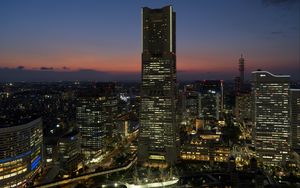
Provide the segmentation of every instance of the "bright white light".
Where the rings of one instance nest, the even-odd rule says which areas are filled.
[[[173,37],[172,32],[172,6],[170,6],[170,52],[172,52],[172,35]]]

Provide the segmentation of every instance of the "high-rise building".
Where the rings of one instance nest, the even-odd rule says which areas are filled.
[[[43,133],[42,122],[41,117],[37,119],[24,124],[18,125],[6,125],[8,126],[1,125],[0,128],[0,187],[23,187],[31,182],[34,177],[41,171],[43,164]]]
[[[58,139],[58,149],[59,161],[61,165],[61,168],[65,170],[65,172],[70,174],[78,169],[78,165],[82,162],[81,147],[81,137],[79,132],[75,130],[72,130]]]
[[[251,107],[252,103],[251,101],[252,97],[251,95],[251,91],[241,91],[243,92],[238,93],[235,98],[235,115],[237,119],[237,120],[242,122],[245,120],[251,120]]]
[[[183,93],[182,102],[182,108],[183,120],[184,120],[186,125],[194,124],[195,120],[200,117],[200,93],[192,90],[193,91],[186,91]]]
[[[197,92],[199,92],[200,98],[200,103],[199,107],[200,111],[200,118],[202,118],[205,120],[219,120],[220,118],[220,114],[223,110],[223,81],[221,80],[204,80],[202,81],[198,81],[194,83],[194,87]]]
[[[293,148],[299,150],[300,148],[300,89],[290,89],[290,102],[291,118],[291,122],[292,140],[291,138]]]
[[[245,82],[244,78],[244,74],[245,58],[244,60],[242,53],[241,56],[239,59],[238,67],[239,71],[239,76],[238,76],[234,78],[235,86],[235,93],[237,94],[243,90]]]
[[[160,9],[151,9],[147,7],[142,8],[142,77],[140,119],[140,130],[138,156],[138,161],[142,164],[156,164],[161,165],[166,164],[171,165],[178,159],[177,142],[176,101],[176,30],[176,17],[172,6],[167,6]]]
[[[85,158],[90,158],[104,148],[106,144],[106,138],[110,138],[112,136],[113,122],[117,112],[117,98],[113,91],[110,91],[114,86],[108,83],[107,84],[103,83],[95,89],[83,91],[79,94],[77,107],[76,110],[76,116],[77,122],[82,139],[81,138],[82,146],[82,153]]]
[[[289,102],[289,94],[290,76],[286,75],[275,75],[265,71],[254,71],[252,74],[252,89],[253,103],[254,143],[258,160],[267,165],[280,165],[285,163],[289,159],[290,143],[290,125]]]

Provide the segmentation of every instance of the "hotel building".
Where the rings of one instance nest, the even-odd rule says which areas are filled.
[[[41,169],[43,165],[43,135],[42,122],[41,117],[28,123],[19,125],[1,125],[0,128],[0,187],[23,187],[32,181],[35,176]]]
[[[253,117],[254,127],[253,131],[254,144],[258,160],[262,162],[266,165],[272,165],[272,166],[284,164],[289,159],[290,143],[290,139],[291,133],[290,129],[289,96],[290,76],[286,75],[275,75],[265,71],[254,71],[252,74],[252,86],[253,108]]]

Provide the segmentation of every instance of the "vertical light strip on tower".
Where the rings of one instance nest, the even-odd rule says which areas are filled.
[[[143,53],[143,7],[141,10],[141,50]]]
[[[172,52],[172,26],[173,28],[172,23],[172,6],[170,6],[170,52]]]

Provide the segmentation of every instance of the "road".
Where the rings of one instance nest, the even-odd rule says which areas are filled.
[[[90,178],[97,176],[99,176],[116,172],[123,171],[129,169],[132,165],[136,163],[137,159],[138,158],[134,158],[129,164],[123,167],[116,168],[114,169],[106,170],[104,171],[87,174],[72,178],[64,179],[63,180],[49,183],[35,186],[35,187],[39,188],[37,187],[43,188],[47,188],[55,186],[60,186],[71,183],[78,181],[82,181],[83,180],[85,181]]]

